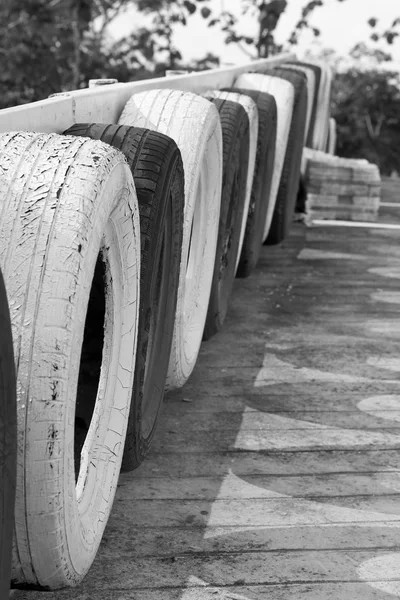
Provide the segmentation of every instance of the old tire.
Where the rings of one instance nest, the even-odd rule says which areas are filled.
[[[311,69],[315,76],[315,93],[312,111],[311,121],[306,143],[306,147],[313,149],[318,149],[316,146],[317,142],[319,122],[319,103],[321,98],[322,80],[322,70],[320,66],[312,63],[301,61],[303,62],[287,63],[284,64],[288,66],[293,66],[301,68]]]
[[[192,93],[166,89],[156,89],[133,95],[127,103],[119,120],[120,124],[148,127],[173,138],[181,151],[185,175],[185,198],[184,221],[180,276],[175,324],[167,380],[167,390],[182,387],[191,374],[196,362],[202,339],[210,295],[218,234],[222,181],[222,131],[217,109],[211,102]]]
[[[209,303],[204,331],[203,339],[208,340],[221,329],[226,316],[229,298],[231,293],[235,276],[244,209],[246,200],[246,189],[248,170],[250,137],[249,136],[249,121],[246,111],[239,103],[210,96],[205,96],[217,107],[221,120],[223,139],[223,178],[219,227],[217,248]]]
[[[253,184],[256,162],[259,124],[259,118],[257,105],[250,96],[243,94],[220,90],[213,90],[207,93],[207,97],[211,96],[223,100],[230,100],[233,102],[237,102],[242,105],[246,112],[249,120],[249,147],[248,170],[246,189],[246,196],[243,214],[239,245],[239,250],[237,258],[236,271],[238,267],[244,240]]]
[[[275,159],[275,154],[277,130],[277,108],[275,98],[271,95],[257,90],[232,88],[231,92],[247,95],[256,103],[259,116],[259,122],[255,168],[249,208],[247,217],[245,235],[237,272],[238,277],[248,277],[256,266],[261,250],[264,233],[264,226],[268,209],[271,199],[271,189]]]
[[[273,95],[276,101],[277,109],[277,131],[274,167],[270,193],[270,201],[268,205],[264,227],[263,242],[267,239],[273,216],[286,151],[294,103],[294,89],[292,84],[278,77],[256,73],[247,73],[239,76],[234,85],[249,89],[253,89]]]
[[[329,132],[331,113],[332,87],[332,72],[330,67],[326,63],[321,63],[322,72],[324,73],[323,88],[321,96],[321,119],[322,125],[320,141],[320,150],[325,151],[327,147]]]
[[[172,139],[160,133],[146,129],[114,125],[92,124],[78,124],[71,127],[66,133],[103,141],[122,151],[131,169],[135,184],[139,206],[141,238],[141,275],[139,321],[135,372],[128,426],[122,465],[122,470],[127,471],[136,468],[144,459],[150,448],[163,398],[171,348],[177,299],[183,226],[184,196],[184,176],[180,151]]]
[[[315,105],[315,116],[313,126],[307,142],[307,147],[317,150],[324,151],[326,150],[329,127],[331,96],[332,75],[330,69],[325,63],[302,63],[294,63],[313,69],[317,79],[317,89]]]
[[[314,134],[314,147],[321,151],[326,151],[327,141],[329,129],[330,110],[331,98],[331,73],[329,67],[323,63],[316,63],[321,69],[321,78],[318,99],[316,118],[316,128]]]
[[[25,584],[51,589],[74,585],[81,581],[93,561],[111,509],[119,475],[128,418],[135,360],[140,282],[140,238],[137,200],[131,172],[121,153],[100,142],[73,137],[24,132],[0,135],[0,195],[6,199],[0,224],[0,261],[9,295],[17,374],[18,459],[13,560],[13,579],[16,585]]]
[[[316,94],[316,77],[314,71],[310,68],[297,65],[299,64],[292,63],[288,65],[284,63],[278,67],[282,69],[287,69],[292,71],[296,71],[300,73],[304,73],[306,77],[307,87],[307,113],[305,130],[304,135],[304,146],[306,145],[312,117]]]
[[[329,131],[326,152],[332,155],[335,155],[336,151],[337,141],[337,126],[336,121],[334,118],[330,118],[329,123]]]
[[[288,235],[293,218],[299,186],[302,155],[307,114],[307,82],[305,74],[293,70],[276,68],[272,71],[275,76],[281,77],[293,85],[295,96],[286,151],[272,220],[268,235],[265,243],[271,245],[280,243]]]
[[[7,598],[9,593],[11,573],[11,561],[16,478],[16,456],[17,440],[16,417],[16,382],[11,325],[8,302],[3,277],[0,270],[0,458],[0,598]]]

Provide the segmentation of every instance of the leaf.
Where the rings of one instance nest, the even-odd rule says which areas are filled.
[[[211,10],[207,7],[202,7],[200,12],[203,18],[206,19],[211,15]]]
[[[184,0],[183,4],[189,13],[190,14],[194,14],[196,11],[196,5],[188,0]]]
[[[302,20],[298,21],[295,27],[297,29],[301,29],[307,27],[308,25],[307,21],[304,19],[300,19]]]
[[[400,35],[396,32],[386,32],[384,35],[388,44],[391,45],[393,45],[395,38],[399,36]]]

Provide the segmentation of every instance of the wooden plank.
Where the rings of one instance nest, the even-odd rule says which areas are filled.
[[[302,410],[286,411],[282,408],[270,412],[268,400],[262,412],[252,407],[243,406],[245,411],[243,415],[235,411],[226,411],[222,405],[220,411],[201,412],[201,419],[198,413],[186,414],[184,419],[178,410],[173,414],[166,414],[164,418],[166,431],[176,430],[180,427],[197,432],[219,432],[223,429],[228,431],[237,430],[239,425],[242,432],[262,430],[266,432],[287,432],[295,430],[305,430],[310,429],[315,430],[319,423],[323,427],[330,427],[346,429],[361,429],[365,431],[383,431],[396,434],[400,433],[400,410],[386,411],[373,410],[366,412],[345,410],[328,412],[322,405],[320,411]],[[363,398],[358,397],[358,402],[362,402]],[[307,404],[307,398],[302,401]]]
[[[300,551],[304,552],[322,550],[366,550],[370,549],[396,551],[398,547],[399,530],[391,521],[375,523],[363,522],[353,525],[326,524],[318,527],[302,526],[292,528],[242,529],[240,535],[217,535],[221,529],[207,526],[207,537],[204,536],[204,528],[184,526],[176,527],[170,526],[147,528],[133,526],[128,522],[118,521],[111,516],[110,525],[106,532],[101,548],[101,560],[115,558],[116,551],[132,558],[154,557],[158,558],[187,555],[210,555],[211,560],[216,554],[243,553],[262,550],[266,553],[277,551]]]
[[[136,500],[133,505],[131,500],[116,499],[113,511],[116,518],[124,519],[124,515],[130,510],[130,525],[147,528],[152,527],[160,528],[163,524],[178,526],[220,528],[218,535],[228,534],[224,528],[228,528],[231,534],[243,529],[272,528],[281,528],[303,526],[317,527],[334,523],[339,525],[369,522],[371,524],[385,522],[392,522],[393,526],[400,527],[400,494],[376,497],[364,496],[330,497],[320,501],[298,498],[287,498],[277,494],[275,498],[231,499],[223,499],[215,498],[213,502],[197,499],[191,500]]]
[[[359,227],[363,228],[386,229],[393,230],[395,231],[400,230],[400,225],[396,224],[388,223],[377,223],[379,222],[369,223],[351,221],[344,219],[339,222],[330,219],[322,220],[319,218],[314,219],[312,224],[313,226],[336,227],[353,227],[355,228]]]
[[[277,600],[336,600],[340,598],[346,598],[368,600],[393,600],[393,595],[389,592],[377,591],[371,584],[352,581],[350,582],[307,582],[300,584],[255,585],[251,586],[245,585],[226,586],[222,587],[214,586],[207,586],[203,583],[196,586],[192,584],[189,588],[182,587],[139,590],[124,589],[114,590],[96,590],[96,600],[258,600],[266,598]],[[65,591],[52,592],[18,592],[12,600],[61,600],[72,597]],[[81,593],[78,588],[74,593],[73,600],[92,600],[87,591]],[[388,585],[385,581],[380,585]]]
[[[154,444],[154,449],[158,451],[168,448],[170,451],[185,454],[187,446],[193,452],[201,451],[206,445],[211,451],[220,451],[232,447],[243,450],[268,452],[275,451],[303,451],[328,449],[343,450],[356,449],[362,451],[374,448],[378,450],[383,450],[387,448],[400,450],[400,432],[392,433],[350,429],[328,428],[321,426],[321,428],[309,429],[293,429],[286,434],[280,431],[246,430],[237,436],[237,430],[225,430],[221,432],[212,432],[200,431],[184,432],[179,429],[166,431],[161,439],[157,438]]]
[[[96,593],[102,590],[136,590],[140,592],[156,588],[166,590],[171,588],[191,586],[189,577],[194,576],[212,586],[244,586],[279,585],[284,581],[287,586],[308,583],[359,582],[357,570],[363,562],[373,559],[377,555],[372,551],[319,551],[315,552],[271,553],[257,552],[226,556],[213,556],[211,561],[202,556],[196,557],[178,556],[167,559],[146,558],[121,561],[117,559],[105,561],[97,561],[80,587],[81,591]],[[390,572],[384,573],[389,581],[398,581],[398,574]],[[384,552],[379,553],[384,556]]]
[[[169,395],[164,403],[161,427],[168,429],[174,420],[186,427],[191,426],[195,421],[199,429],[203,429],[203,416],[200,417],[198,413],[209,413],[205,418],[208,426],[212,426],[213,413],[224,414],[229,423],[230,413],[242,413],[246,407],[247,412],[260,410],[270,413],[277,413],[291,417],[314,421],[327,418],[326,424],[339,423],[343,418],[348,423],[357,418],[363,419],[363,415],[357,408],[358,404],[370,398],[392,398],[397,402],[400,398],[399,394],[381,394],[374,396],[366,395],[360,391],[344,394],[330,394],[325,397],[319,394],[310,395],[293,391],[287,395],[271,393],[265,399],[257,395],[250,394],[234,396],[198,396],[194,398],[187,398],[185,392],[178,391],[173,395]],[[382,409],[370,407],[370,414],[380,419],[382,418],[399,421],[400,417],[400,411],[395,407]]]
[[[206,373],[210,376],[208,382],[197,378],[188,383],[185,389],[185,396],[194,399],[206,395],[213,383],[219,381],[218,389],[213,389],[214,397],[235,397],[239,396],[260,397],[266,400],[272,395],[284,395],[293,394],[300,385],[296,381],[288,383],[280,382],[264,387],[254,387],[254,380],[259,369],[255,368],[246,373],[242,373],[240,378],[236,372],[227,375],[224,371],[219,373],[217,368],[214,373]],[[382,378],[382,373],[378,374],[371,370],[371,379],[364,382],[335,382],[333,378],[329,381],[305,381],[301,383],[302,393],[306,395],[312,395],[325,393],[346,394],[357,392],[363,394],[367,397],[374,394],[384,394],[397,393],[400,381],[397,374],[393,374],[392,378],[388,380]],[[359,322],[364,328],[364,321]],[[346,329],[345,324],[342,329]]]
[[[140,467],[135,473],[135,478],[150,476],[188,477],[193,476],[206,476],[210,475],[224,477],[231,469],[237,476],[245,476],[252,474],[280,476],[285,475],[300,475],[340,473],[369,473],[377,471],[393,471],[396,475],[400,468],[400,453],[396,450],[347,450],[317,450],[300,452],[294,451],[261,453],[231,449],[226,449],[222,451],[211,451],[191,452],[188,447],[186,453],[180,452],[172,452],[166,447],[160,447],[159,451],[153,450],[146,460],[146,467]]]
[[[202,500],[214,501],[217,489],[219,500],[226,499],[247,499],[264,498],[265,492],[272,491],[276,497],[306,498],[321,499],[324,503],[333,498],[364,496],[391,496],[400,492],[400,472],[388,471],[380,471],[365,473],[347,473],[316,475],[273,476],[254,474],[239,477],[235,475],[233,471],[229,471],[222,482],[220,477],[191,477],[173,478],[164,476],[141,479],[137,479],[132,476],[122,475],[119,482],[118,499],[126,501],[149,500]]]
[[[398,386],[400,382],[398,373],[381,374],[382,372],[369,369],[369,377],[365,375],[368,371],[366,364],[360,364],[353,375],[347,372],[340,372],[340,362],[338,361],[334,368],[330,371],[319,368],[299,367],[295,361],[291,362],[276,357],[271,353],[271,358],[264,356],[264,360],[256,367],[231,367],[216,368],[207,370],[210,382],[219,382],[221,386],[220,392],[224,386],[231,389],[231,395],[243,394],[243,392],[256,393],[257,387],[267,388],[278,385],[304,384],[303,393],[307,393],[322,384],[334,385],[339,389],[347,389],[349,393],[354,389],[364,389],[357,388],[357,384],[361,385],[365,384],[365,391],[370,383],[372,394],[377,388],[381,393],[385,393],[384,388]],[[363,327],[365,324],[365,316],[354,316],[343,326],[360,323]],[[186,390],[192,389],[192,385],[188,385]],[[352,372],[349,364],[346,370]],[[198,381],[196,376],[196,389]],[[270,393],[264,389],[265,394]]]

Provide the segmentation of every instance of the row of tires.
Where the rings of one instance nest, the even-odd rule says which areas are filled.
[[[27,132],[8,133],[0,135],[0,264],[5,283],[0,279],[0,390],[1,394],[0,439],[2,455],[0,521],[1,597],[5,596],[9,583],[12,538],[12,579],[15,585],[52,589],[79,584],[94,559],[113,503],[120,469],[131,470],[138,466],[149,451],[165,389],[182,387],[195,366],[201,342],[212,337],[222,328],[235,276],[248,277],[257,263],[262,244],[278,244],[287,235],[296,204],[303,146],[328,149],[330,74],[322,65],[286,63],[268,72],[240,74],[233,88],[200,94],[166,89],[135,93],[126,105],[117,124],[75,124],[62,135]],[[15,455],[17,464],[14,509]]]

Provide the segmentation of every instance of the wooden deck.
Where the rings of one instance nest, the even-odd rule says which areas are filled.
[[[14,591],[12,600],[261,600],[388,600],[400,596],[400,230],[326,227],[310,228],[296,224],[288,242],[277,248],[264,247],[259,267],[251,278],[236,282],[227,324],[221,334],[203,345],[199,362],[188,385],[167,397],[158,433],[151,455],[136,472],[122,475],[116,501],[97,559],[80,588],[52,593]],[[382,209],[382,222],[400,223],[400,208],[387,206]]]

